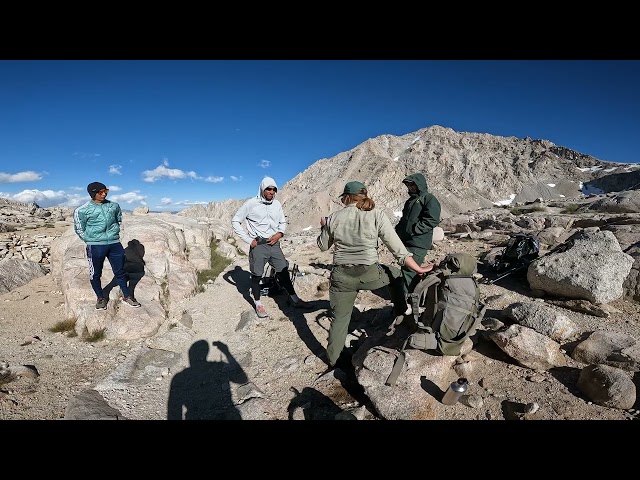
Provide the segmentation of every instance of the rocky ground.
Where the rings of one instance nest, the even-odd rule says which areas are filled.
[[[326,366],[317,358],[324,350],[329,323],[325,313],[328,306],[327,277],[331,254],[318,251],[313,234],[293,236],[282,245],[291,262],[316,272],[296,277],[295,285],[300,296],[313,303],[314,309],[307,312],[292,309],[282,297],[263,299],[271,317],[257,320],[245,296],[248,286],[247,259],[240,258],[202,292],[182,302],[183,319],[154,339],[126,342],[103,339],[95,342],[51,330],[65,319],[61,290],[49,274],[0,296],[0,362],[26,366],[20,378],[0,385],[0,419],[63,419],[70,400],[89,391],[98,391],[119,419],[160,420],[170,417],[170,404],[180,398],[179,381],[188,384],[191,400],[201,398],[207,385],[198,374],[189,356],[195,345],[207,344],[206,359],[200,370],[229,380],[215,385],[215,395],[221,402],[236,403],[244,396],[264,399],[269,404],[255,417],[269,419],[316,419],[337,418],[378,419],[350,374],[341,379],[321,375]],[[468,391],[482,397],[482,405],[459,404],[440,407],[439,418],[454,420],[493,420],[516,419],[547,420],[634,420],[638,412],[601,407],[588,401],[574,386],[582,365],[570,362],[566,368],[537,372],[517,365],[479,331],[472,354],[474,366]],[[601,329],[640,336],[640,304],[621,300],[610,303],[611,316],[604,318],[566,311],[583,333]],[[390,318],[389,300],[370,292],[360,292],[356,304],[354,336],[371,334],[374,323],[384,329]],[[499,316],[500,310],[513,302],[532,299],[527,284],[512,277],[492,285],[481,285],[482,296],[489,305],[488,316]],[[447,239],[436,246],[431,258],[440,259],[447,253],[466,251],[478,256],[489,247],[481,241]],[[237,361],[251,386],[243,390],[239,385],[246,382],[231,377],[229,363]],[[441,399],[443,390],[425,382],[425,394]]]

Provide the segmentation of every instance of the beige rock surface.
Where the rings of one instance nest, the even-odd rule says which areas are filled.
[[[173,379],[190,368],[189,350],[202,339],[209,347],[206,365],[223,367],[217,373],[229,371],[229,359],[214,342],[223,342],[247,376],[248,384],[240,385],[231,381],[213,396],[238,405],[239,412],[252,407],[251,418],[280,419],[305,419],[305,406],[320,398],[332,416],[349,412],[358,419],[376,419],[356,387],[332,378],[318,377],[325,367],[316,357],[326,347],[328,294],[325,277],[320,275],[330,262],[330,254],[318,252],[312,231],[283,241],[283,247],[291,262],[299,264],[301,271],[316,272],[297,277],[295,285],[301,297],[314,303],[314,310],[307,312],[293,310],[281,297],[266,298],[264,302],[271,315],[268,319],[257,319],[243,294],[248,287],[247,258],[241,258],[203,292],[182,301],[183,319],[157,338],[132,342],[101,340],[94,343],[49,330],[65,319],[62,295],[52,276],[48,275],[0,296],[0,360],[11,365],[34,365],[39,376],[27,375],[11,382],[0,384],[0,419],[61,419],[70,400],[88,389],[96,389],[111,407],[129,419],[166,420],[171,396],[177,394]],[[549,419],[596,419],[619,420],[635,418],[637,412],[597,406],[585,399],[575,387],[582,365],[569,360],[569,366],[549,371],[536,371],[519,366],[488,340],[480,338],[464,364],[453,366],[451,380],[459,374],[470,378],[469,394],[454,406],[437,405],[436,417],[444,419]],[[640,337],[640,304],[618,300],[610,305],[611,315],[606,319],[566,310],[581,332],[603,329]],[[507,285],[482,285],[482,295],[488,300],[491,312],[497,312],[514,302],[530,299],[528,289],[514,281]],[[389,312],[388,300],[368,292],[361,292],[357,298],[354,318],[381,319]],[[476,254],[488,248],[480,241],[445,240],[435,248],[431,258],[438,259],[452,251],[466,251]],[[433,385],[423,393],[439,398],[443,391]]]

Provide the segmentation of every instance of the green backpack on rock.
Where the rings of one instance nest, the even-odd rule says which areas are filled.
[[[394,385],[405,361],[405,350],[407,346],[421,350],[435,350],[444,355],[459,356],[462,345],[467,338],[475,333],[477,327],[484,315],[486,308],[481,302],[478,284],[474,275],[477,271],[477,259],[471,255],[460,253],[448,254],[437,268],[420,280],[406,300],[411,304],[413,319],[418,330],[409,336],[405,341],[386,384]],[[396,325],[404,319],[401,315],[389,328],[388,336],[394,333]]]

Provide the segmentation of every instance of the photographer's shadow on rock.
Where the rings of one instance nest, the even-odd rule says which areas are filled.
[[[124,250],[125,254],[125,262],[124,267],[126,275],[127,281],[131,296],[135,299],[135,288],[145,274],[145,260],[144,262],[145,249],[144,245],[137,239],[131,239],[128,243]],[[117,286],[117,282],[115,276],[103,289],[105,298],[109,298],[110,293],[113,288]]]
[[[248,382],[247,375],[229,351],[228,347],[225,343],[217,341],[212,342],[226,357],[227,361],[208,361],[209,345],[206,340],[198,340],[192,344],[189,350],[189,360],[190,366],[175,375],[171,381],[167,409],[167,420],[242,420],[241,415],[233,403],[231,395],[230,383],[243,384]]]

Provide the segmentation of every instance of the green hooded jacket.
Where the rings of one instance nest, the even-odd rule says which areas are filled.
[[[403,207],[401,218],[395,229],[405,246],[410,247],[415,247],[429,250],[432,246],[433,238],[433,230],[440,222],[441,207],[440,203],[435,196],[428,191],[427,182],[424,176],[420,173],[416,173],[407,176],[403,181],[412,181],[418,186],[418,192],[414,194],[410,194]]]

